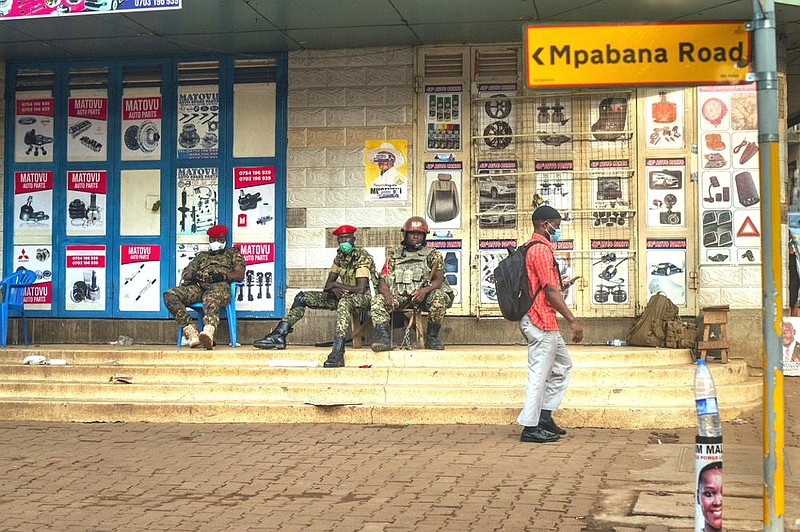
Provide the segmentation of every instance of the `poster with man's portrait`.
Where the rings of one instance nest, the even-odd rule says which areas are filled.
[[[782,324],[781,344],[784,374],[786,376],[800,376],[800,317],[788,317],[783,319]]]
[[[367,140],[365,144],[365,196],[367,201],[390,201],[394,200],[405,201],[407,197],[408,179],[407,140]]]

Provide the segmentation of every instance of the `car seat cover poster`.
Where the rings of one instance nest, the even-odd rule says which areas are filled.
[[[182,9],[182,0],[0,0],[0,20],[40,17],[57,17],[73,15],[112,13],[116,11],[142,11],[176,9]]]
[[[462,181],[462,162],[426,162],[425,167],[425,188],[426,192],[425,205],[425,213],[431,230],[440,229],[461,229],[461,207],[462,203],[461,192],[463,188]]]
[[[161,302],[160,271],[160,246],[156,244],[138,244],[136,245],[122,245],[120,251],[120,281],[118,285],[120,289],[119,309],[123,311],[159,311]]]

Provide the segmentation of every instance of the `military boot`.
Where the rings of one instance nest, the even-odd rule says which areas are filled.
[[[263,338],[254,342],[252,346],[262,349],[286,349],[286,337],[292,330],[287,321],[281,320],[271,332]]]
[[[444,350],[444,346],[438,337],[441,326],[440,324],[432,324],[428,323],[424,344],[426,349],[439,350]]]
[[[187,340],[190,348],[197,347],[201,343],[198,331],[197,330],[194,325],[190,324],[183,328],[183,333]]]
[[[371,345],[371,349],[375,352],[388,351],[392,351],[390,331],[388,322],[384,324],[375,325],[375,329],[378,335],[376,341]]]
[[[214,342],[215,327],[210,325],[206,325],[203,330],[199,335],[199,340],[203,345],[205,349],[209,350],[213,348]]]
[[[344,367],[345,339],[343,336],[336,336],[333,342],[333,348],[327,359],[324,363],[323,366],[327,368],[340,367]]]

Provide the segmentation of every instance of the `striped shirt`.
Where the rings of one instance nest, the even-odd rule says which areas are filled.
[[[546,300],[544,289],[539,290],[539,287],[549,285],[560,289],[559,274],[554,265],[553,246],[544,236],[534,233],[529,241],[536,241],[544,243],[544,245],[534,245],[529,248],[526,257],[526,266],[531,296],[539,291],[528,313],[532,323],[539,329],[547,331],[554,331],[559,330],[555,310]]]

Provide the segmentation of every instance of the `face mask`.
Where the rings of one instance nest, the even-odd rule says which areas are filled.
[[[345,255],[351,253],[354,248],[353,244],[349,242],[346,241],[339,244],[338,249]]]
[[[553,233],[549,233],[549,239],[551,243],[554,243],[558,241],[561,237],[561,229],[559,228],[555,228],[552,224],[548,223],[553,231]]]
[[[225,243],[216,241],[209,243],[209,247],[211,251],[219,251],[225,248]]]

